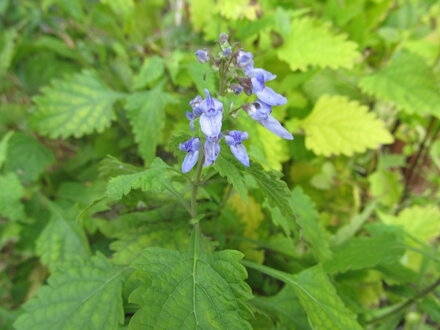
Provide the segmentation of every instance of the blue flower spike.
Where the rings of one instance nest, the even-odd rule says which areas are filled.
[[[256,102],[245,107],[244,107],[249,116],[263,126],[273,133],[277,135],[282,138],[289,140],[293,140],[294,136],[275,119],[275,118],[270,115],[272,111],[271,105],[265,103],[258,99]]]
[[[204,148],[205,156],[205,161],[204,166],[208,166],[215,162],[220,152],[220,147],[219,140],[224,136],[220,133],[218,136],[212,137],[207,137]]]
[[[207,50],[205,49],[200,49],[196,51],[195,54],[197,58],[197,59],[200,63],[204,63],[208,62],[209,58],[209,55]]]
[[[182,172],[185,173],[189,172],[195,165],[197,162],[199,154],[199,150],[201,146],[200,140],[201,139],[192,137],[191,139],[183,143],[179,144],[179,149],[182,151],[186,151],[187,153],[182,164]]]
[[[199,104],[203,112],[200,118],[200,124],[202,132],[209,138],[216,138],[220,134],[222,125],[222,120],[223,104],[214,98],[212,98],[208,90],[205,89],[206,98]]]
[[[244,141],[248,139],[248,133],[235,130],[229,132],[229,134],[225,136],[225,141],[230,147],[230,149],[234,156],[244,165],[248,167],[249,167],[249,159],[245,146],[241,143]]]

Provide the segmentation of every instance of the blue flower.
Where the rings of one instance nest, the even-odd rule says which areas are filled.
[[[204,166],[208,166],[215,162],[220,152],[220,146],[219,141],[223,135],[221,133],[214,137],[207,137],[204,148],[205,156],[205,161]]]
[[[201,63],[206,63],[209,59],[209,55],[207,50],[205,49],[200,49],[195,52],[195,56],[196,55],[198,61]]]
[[[253,54],[249,52],[239,51],[237,55],[237,63],[240,68],[245,72],[248,70],[253,69],[254,65],[253,56]]]
[[[230,147],[231,151],[234,155],[243,165],[248,166],[249,166],[249,159],[245,146],[241,143],[245,140],[248,139],[248,133],[234,130],[229,132],[229,134],[225,136],[225,141]]]
[[[186,112],[186,117],[187,115],[188,120],[190,120],[190,128],[193,132],[194,130],[194,120],[202,115],[203,111],[201,107],[200,108],[200,104],[203,100],[200,96],[196,96],[193,100],[190,101],[189,105],[192,107],[193,111],[191,112]]]
[[[202,132],[209,138],[215,138],[220,134],[222,125],[222,120],[223,104],[214,98],[211,97],[209,91],[205,89],[206,98],[200,103],[200,108],[202,109],[203,113],[200,118],[200,124]]]
[[[201,146],[200,140],[201,139],[192,137],[191,139],[183,143],[179,144],[179,149],[182,151],[186,151],[187,153],[182,164],[182,172],[185,173],[189,172],[194,166],[197,162],[198,159],[200,146]]]
[[[228,34],[224,33],[222,33],[219,35],[219,39],[220,43],[223,43],[221,44],[228,42],[228,38],[229,38]]]
[[[287,99],[270,88],[265,86],[265,75],[261,72],[256,74],[256,76],[251,78],[252,86],[252,93],[256,94],[259,99],[265,103],[271,106],[283,105],[287,103]]]
[[[246,70],[245,74],[249,77],[251,78],[256,77],[259,75],[262,75],[263,77],[263,81],[265,82],[273,80],[277,78],[277,76],[268,71],[261,68],[251,68],[247,70]]]
[[[258,99],[256,102],[245,107],[244,108],[251,118],[255,120],[270,131],[284,139],[293,140],[293,135],[282,126],[275,118],[270,115],[272,111],[272,107],[268,104],[265,103]]]
[[[227,47],[229,48],[225,48],[223,51],[223,55],[226,57],[230,57],[232,53],[232,52],[231,48]]]

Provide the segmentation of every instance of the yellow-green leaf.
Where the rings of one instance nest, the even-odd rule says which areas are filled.
[[[300,122],[301,127],[306,131],[306,148],[313,150],[316,154],[327,156],[334,154],[337,155],[341,154],[350,156],[357,152],[364,152],[368,149],[376,149],[382,144],[387,144],[393,142],[393,137],[384,127],[384,123],[372,113],[368,112],[368,108],[355,101],[351,101],[345,97],[324,95],[319,99],[310,115]]]
[[[278,51],[278,57],[282,60],[287,62],[292,70],[307,70],[309,66],[317,66],[323,68],[327,67],[334,68],[342,67],[347,68],[351,68],[356,60],[360,55],[357,50],[357,44],[351,41],[348,41],[346,35],[331,33],[329,24],[325,24],[309,18],[301,18],[292,20],[292,28],[282,47]]]

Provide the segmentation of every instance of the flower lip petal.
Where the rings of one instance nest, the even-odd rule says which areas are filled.
[[[263,79],[264,82],[273,80],[277,78],[277,75],[273,74],[270,72],[261,68],[251,68],[247,70],[246,70],[245,74],[250,77],[256,77],[259,75],[260,75],[264,78]]]
[[[231,151],[236,158],[244,165],[248,167],[249,167],[249,157],[246,150],[245,146],[241,144],[236,144],[238,145],[231,145],[230,147]]]
[[[212,115],[212,114],[203,113],[201,117],[200,118],[200,126],[203,133],[208,137],[217,137],[221,131],[222,123],[222,115],[221,111],[216,113]]]
[[[268,105],[273,106],[283,105],[287,103],[287,99],[283,96],[282,95],[277,93],[272,89],[268,87],[266,87],[260,91],[256,91],[255,93],[260,100]]]
[[[258,122],[263,126],[273,133],[277,135],[282,138],[289,140],[293,140],[294,138],[292,134],[285,128],[273,117],[269,115],[267,118],[259,121]]]
[[[197,149],[196,151],[192,151],[190,152],[186,155],[182,164],[182,172],[185,173],[189,172],[195,165],[197,162],[199,154],[199,152]]]

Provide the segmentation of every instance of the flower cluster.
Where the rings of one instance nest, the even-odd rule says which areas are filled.
[[[285,105],[288,99],[266,86],[266,82],[274,80],[277,76],[263,69],[254,67],[254,61],[252,53],[239,50],[233,53],[233,47],[228,43],[228,34],[222,33],[219,38],[220,51],[216,57],[212,56],[206,49],[199,49],[194,53],[200,63],[210,63],[220,74],[221,85],[224,89],[219,91],[219,95],[223,96],[227,91],[238,95],[244,91],[247,95],[256,95],[257,100],[243,105],[235,110],[242,109],[253,119],[273,133],[285,139],[292,140],[293,136],[271,115],[273,106]],[[197,95],[189,104],[193,111],[185,113],[190,123],[190,128],[193,132],[195,120],[199,117],[200,129],[203,134],[202,138],[194,137],[179,145],[179,149],[188,152],[182,164],[182,171],[185,173],[191,170],[197,162],[202,144],[204,139],[204,166],[208,166],[215,162],[220,152],[220,141],[223,137],[232,153],[243,165],[249,166],[249,158],[245,146],[241,143],[248,139],[248,133],[236,130],[222,132],[223,115],[224,109],[222,102],[211,96],[210,90],[205,89],[205,99]]]

